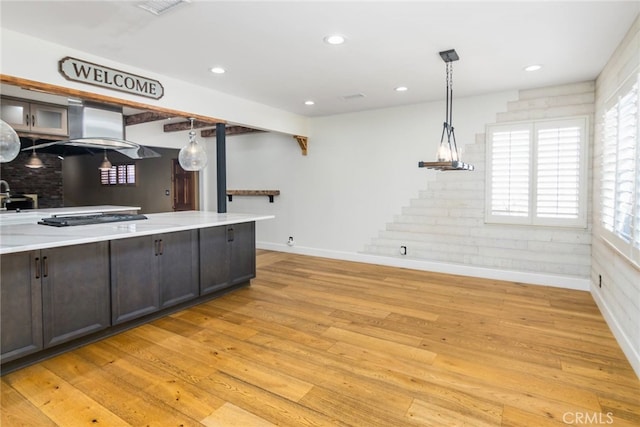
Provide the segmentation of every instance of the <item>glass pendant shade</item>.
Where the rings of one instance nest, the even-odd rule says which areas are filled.
[[[15,130],[4,121],[0,120],[0,163],[10,162],[16,158],[19,153],[21,147],[19,138]]]
[[[208,160],[206,152],[203,146],[198,143],[195,138],[195,131],[193,131],[193,119],[191,119],[191,130],[189,133],[189,143],[180,150],[178,157],[179,163],[182,168],[187,171],[198,171],[206,167]]]
[[[44,166],[43,162],[39,158],[36,153],[34,149],[33,151],[25,165],[27,168],[37,169],[39,168],[43,168]]]

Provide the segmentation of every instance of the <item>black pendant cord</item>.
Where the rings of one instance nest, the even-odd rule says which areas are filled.
[[[447,134],[449,147],[451,154],[452,161],[458,161],[459,159],[453,124],[453,75],[453,68],[451,62],[447,62],[447,98],[448,130]],[[453,145],[452,147],[451,140],[453,138]]]
[[[450,92],[449,77],[449,73],[450,63],[446,62],[446,97],[445,118],[445,128],[446,126],[448,132],[449,122],[449,116],[450,112],[449,108],[450,102]],[[448,133],[447,131],[447,135],[448,137]]]

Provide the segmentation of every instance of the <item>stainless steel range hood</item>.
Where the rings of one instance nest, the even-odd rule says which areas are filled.
[[[124,121],[122,108],[100,104],[87,102],[75,102],[70,100],[68,107],[68,119],[69,139],[38,144],[30,147],[25,147],[23,151],[43,149],[48,148],[47,152],[54,148],[75,147],[84,149],[89,153],[105,150],[113,150],[133,159],[160,157],[160,154],[149,148],[125,139],[124,130]]]

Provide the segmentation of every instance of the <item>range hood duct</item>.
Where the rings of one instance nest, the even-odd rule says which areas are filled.
[[[114,150],[132,159],[139,159],[160,157],[160,154],[149,148],[125,139],[123,108],[88,102],[69,101],[68,107],[68,121],[69,139],[59,141],[42,143],[28,148],[37,150],[50,147],[50,151],[54,146],[71,147],[77,147],[91,153],[106,150]]]

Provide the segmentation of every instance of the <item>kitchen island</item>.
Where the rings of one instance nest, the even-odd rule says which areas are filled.
[[[247,284],[255,275],[255,221],[273,218],[269,215],[231,214],[197,211],[146,214],[147,219],[111,223],[63,227],[53,227],[37,224],[38,218],[22,224],[4,223],[0,224],[1,283],[1,360],[3,373],[149,321],[175,311],[213,298]]]

